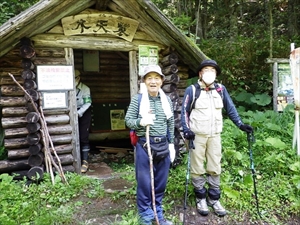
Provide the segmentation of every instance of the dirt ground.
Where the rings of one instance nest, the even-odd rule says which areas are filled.
[[[81,201],[86,203],[77,208],[78,212],[75,216],[76,225],[103,225],[122,224],[122,219],[121,217],[131,205],[135,204],[135,200],[130,200],[123,198],[113,202],[108,193],[107,197],[103,198],[90,199],[83,195],[76,199],[75,201]],[[129,154],[119,153],[118,154],[102,153],[97,152],[90,155],[90,168],[86,175],[99,179],[104,180],[103,184],[106,193],[125,191],[130,188],[133,184],[128,182],[122,178],[122,174],[116,174],[108,165],[105,161],[109,160],[117,161],[124,158],[133,156]],[[188,206],[186,210],[183,209],[183,205],[174,207],[172,215],[179,219],[178,224],[182,224],[183,218],[185,216],[185,224],[188,225],[274,225],[272,224],[259,221],[257,222],[244,221],[243,223],[239,223],[235,222],[232,216],[228,215],[224,217],[217,217],[212,210],[208,216],[202,216],[198,214],[194,205]],[[289,221],[282,224],[291,225],[296,225],[300,224],[300,217],[289,217]]]

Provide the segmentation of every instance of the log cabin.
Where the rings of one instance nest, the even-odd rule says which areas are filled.
[[[78,137],[78,119],[76,109],[76,97],[74,81],[74,69],[81,70],[81,81],[90,87],[92,98],[92,121],[89,139],[93,141],[127,139],[129,144],[129,132],[124,123],[124,116],[132,96],[138,93],[140,84],[139,73],[144,64],[153,60],[161,66],[166,78],[162,88],[173,102],[176,128],[175,148],[178,152],[180,137],[178,130],[180,126],[180,111],[182,99],[190,77],[190,71],[195,71],[200,61],[208,57],[190,40],[149,0],[41,0],[30,8],[3,24],[0,28],[0,78],[1,94],[0,99],[2,136],[6,157],[0,161],[0,173],[21,173],[34,174],[33,168],[37,166],[37,171],[43,171],[43,157],[41,153],[45,147],[41,141],[43,138],[40,134],[41,127],[46,126],[55,150],[65,171],[71,171],[80,173],[80,153]],[[45,124],[41,123],[35,109],[42,109]],[[48,75],[42,71],[52,70],[51,80],[46,79]]]

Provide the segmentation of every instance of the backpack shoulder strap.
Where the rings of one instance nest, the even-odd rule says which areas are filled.
[[[221,84],[219,83],[214,83],[215,88],[216,90],[220,95],[223,101],[223,89]]]
[[[142,94],[140,92],[138,95],[138,109],[139,109],[142,96]]]
[[[195,108],[195,103],[197,99],[200,95],[201,89],[199,83],[195,83],[192,85],[193,91],[193,99],[191,105],[191,110]]]

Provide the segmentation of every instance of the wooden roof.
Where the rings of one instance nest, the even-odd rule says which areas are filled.
[[[44,33],[56,25],[60,24],[62,18],[68,16],[75,15],[88,8],[93,6],[98,10],[108,10],[119,13],[127,17],[138,20],[140,29],[147,33],[151,38],[157,42],[175,49],[179,56],[191,69],[195,70],[196,68],[203,59],[207,58],[203,52],[194,43],[181,33],[179,29],[163,15],[161,11],[149,0],[63,0],[41,0],[40,2],[8,21],[0,27],[0,38],[1,42],[0,47],[0,57],[7,53],[17,45],[22,37],[26,37],[30,38],[36,35]]]

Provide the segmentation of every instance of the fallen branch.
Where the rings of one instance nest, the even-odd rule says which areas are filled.
[[[43,138],[42,138],[45,149],[44,151],[45,161],[46,167],[51,176],[53,185],[54,185],[54,177],[51,164],[52,165],[53,165],[56,169],[63,182],[68,184],[66,179],[61,165],[60,160],[53,146],[53,141],[52,143],[51,138],[48,131],[47,126],[45,119],[43,115],[43,111],[40,112],[36,106],[35,107],[35,103],[32,98],[27,92],[19,83],[14,77],[12,73],[8,73],[9,75],[17,85],[21,88],[32,104],[33,107],[40,119],[41,123],[41,127],[40,131]],[[51,152],[49,148],[49,143],[51,143],[51,146],[58,163],[58,165],[57,165],[52,156]]]

